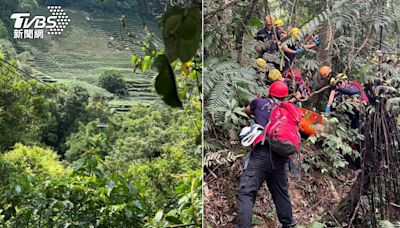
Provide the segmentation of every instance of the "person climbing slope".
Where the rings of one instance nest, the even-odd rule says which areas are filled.
[[[254,142],[253,147],[249,157],[245,161],[244,169],[237,194],[238,209],[239,209],[236,221],[236,227],[243,228],[250,228],[252,225],[252,209],[256,199],[257,193],[264,182],[266,182],[276,208],[278,219],[284,228],[294,227],[295,223],[293,218],[291,202],[288,191],[288,182],[286,166],[289,157],[282,155],[270,140],[266,140],[267,133],[265,133],[261,142],[259,139]],[[252,101],[245,109],[246,114],[254,117],[255,123],[265,127],[265,132],[269,130],[269,123],[277,123],[270,121],[275,121],[277,107],[283,108],[280,105],[288,106],[286,117],[296,123],[298,115],[301,115],[297,107],[292,104],[283,101],[288,95],[288,86],[282,81],[276,81],[270,86],[269,93],[269,98],[258,98]]]
[[[345,73],[340,73],[335,76],[331,78],[330,82],[331,86],[331,89],[327,104],[325,109],[325,113],[329,113],[331,111],[331,107],[336,95],[341,94],[348,96],[358,95],[357,99],[361,104],[355,106],[353,110],[354,114],[349,112],[346,113],[349,117],[351,121],[351,128],[355,129],[359,127],[359,122],[360,110],[362,106],[362,103],[367,104],[369,101],[362,87],[358,82],[354,81],[349,81],[348,77]]]
[[[282,71],[284,74],[288,74],[285,72],[293,65],[296,55],[301,55],[304,51],[305,50],[317,47],[320,43],[320,41],[319,37],[315,36],[312,43],[310,44],[300,45],[299,39],[300,35],[300,29],[295,27],[290,30],[290,36],[293,40],[294,42],[288,44],[284,43],[282,44],[282,48],[285,56],[282,57],[284,57],[285,65]]]
[[[265,27],[257,32],[256,36],[254,38],[257,40],[263,42],[260,44],[256,45],[255,49],[259,58],[262,58],[265,52],[266,53],[273,54],[277,52],[278,51],[278,47],[276,41],[278,41],[280,38],[278,34],[276,36],[273,30],[273,23],[275,22],[275,18],[270,16],[266,16],[265,19]]]
[[[302,54],[304,49],[310,49],[315,47],[319,45],[320,41],[316,35],[313,39],[313,44],[308,44],[301,46],[298,40],[300,36],[300,29],[296,28],[292,28],[290,31],[290,36],[294,42],[284,43],[281,46],[283,53],[282,57],[284,61],[284,66],[281,70],[285,79],[285,81],[289,86],[293,78],[295,81],[295,87],[296,97],[301,98],[306,98],[310,95],[311,91],[307,83],[303,79],[300,68],[292,68],[295,58],[297,54]],[[285,40],[285,35],[282,34],[283,40]],[[286,37],[286,41],[287,39],[290,37]]]
[[[268,78],[269,82],[282,81],[283,81],[283,79],[282,75],[280,71],[276,69],[273,69],[269,71]]]
[[[330,82],[331,78],[332,78],[338,74],[339,73],[333,72],[333,70],[328,66],[322,66],[319,71],[321,79],[326,80],[329,82]]]
[[[286,30],[284,26],[284,22],[283,20],[278,18],[279,19],[276,19],[274,24],[276,28],[276,31],[278,35],[281,39],[283,39],[287,38],[288,35]]]

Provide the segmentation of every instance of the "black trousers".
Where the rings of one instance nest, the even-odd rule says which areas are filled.
[[[360,112],[358,111],[354,111],[354,114],[349,113],[349,117],[351,121],[351,127],[352,129],[356,129],[359,128],[360,124],[359,122],[360,116]]]
[[[236,227],[243,228],[248,228],[252,227],[252,209],[256,199],[257,193],[264,182],[266,182],[276,208],[278,218],[283,227],[294,227],[295,223],[293,219],[292,212],[291,201],[288,192],[288,181],[286,169],[287,159],[279,156],[270,151],[268,146],[264,145],[265,146],[258,145],[251,153],[247,161],[245,161],[245,165],[241,180],[237,194],[237,200],[239,209],[238,216],[236,220]]]

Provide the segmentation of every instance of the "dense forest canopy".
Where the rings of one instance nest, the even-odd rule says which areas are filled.
[[[35,0],[24,0],[16,1],[0,0],[0,98],[0,187],[0,227],[161,227],[179,225],[195,227],[201,226],[202,203],[201,183],[201,57],[196,52],[199,44],[188,44],[192,50],[185,55],[190,59],[168,61],[161,66],[157,62],[157,56],[165,56],[165,49],[171,47],[163,44],[162,25],[165,12],[171,8],[168,3],[160,1],[87,0],[83,1]],[[48,5],[61,5],[73,21],[60,37],[48,37],[41,40],[16,40],[13,36],[13,22],[9,17],[15,11],[45,12]],[[200,10],[187,2],[175,3],[175,9],[194,8],[194,19]],[[163,82],[168,82],[170,86],[157,86],[157,74],[164,74]],[[180,108],[172,108],[168,103],[180,101]]]
[[[267,78],[274,67],[280,64],[282,54],[258,56],[256,35],[265,25],[264,18],[268,15],[281,20],[288,35],[293,27],[301,29],[296,42],[303,46],[307,45],[311,37],[319,36],[320,44],[316,48],[302,50],[302,54],[296,54],[291,70],[300,68],[302,77],[311,90],[311,96],[297,103],[303,107],[323,114],[329,97],[330,82],[320,76],[321,66],[329,66],[334,72],[346,74],[350,79],[363,85],[370,99],[370,105],[361,114],[360,129],[350,129],[351,121],[346,113],[353,112],[355,104],[337,99],[333,102],[334,111],[322,116],[325,124],[323,131],[316,135],[302,138],[302,175],[300,183],[291,177],[290,190],[296,218],[301,225],[309,224],[310,227],[343,226],[377,227],[379,222],[390,220],[395,223],[398,218],[398,207],[385,203],[397,201],[395,183],[385,185],[390,182],[389,175],[398,181],[398,163],[399,139],[396,135],[399,127],[399,68],[400,44],[398,39],[400,2],[395,0],[381,1],[349,1],[345,0],[303,1],[269,0],[265,1],[206,1],[204,15],[204,47],[205,61],[204,88],[205,174],[205,224],[210,227],[229,226],[233,224],[237,210],[234,194],[238,186],[243,157],[249,149],[240,145],[238,134],[242,128],[253,122],[242,110],[257,96],[267,96],[271,81]],[[277,220],[269,193],[263,187],[254,208],[253,224],[262,227],[273,227]],[[263,68],[255,61],[262,57],[269,65]],[[377,166],[383,157],[390,157],[381,166]],[[389,186],[384,190],[376,190],[378,186]],[[293,39],[280,41],[290,45]],[[291,89],[289,98],[294,98],[295,93]],[[379,134],[387,134],[385,139],[380,138]],[[371,208],[380,209],[378,214]],[[372,182],[376,178],[383,182]],[[384,175],[388,166],[390,171]]]

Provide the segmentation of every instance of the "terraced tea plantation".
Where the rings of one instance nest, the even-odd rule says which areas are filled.
[[[119,19],[120,15],[109,15],[105,17],[94,16],[89,13],[66,8],[65,10],[71,19],[70,23],[61,35],[55,36],[51,36],[46,34],[44,39],[32,40],[21,40],[17,42],[17,53],[29,52],[30,54],[26,62],[33,68],[33,75],[43,81],[49,83],[79,84],[87,89],[91,95],[100,94],[110,98],[110,107],[121,111],[126,110],[135,102],[152,102],[160,100],[153,90],[153,79],[155,72],[149,71],[145,73],[138,71],[134,72],[134,69],[130,61],[132,53],[143,55],[141,48],[128,42],[126,36],[122,35]],[[102,88],[97,86],[98,77],[106,70],[115,70],[122,73],[129,86],[128,95],[122,99],[109,92]],[[134,14],[131,16],[126,15],[126,20],[130,30],[140,37],[143,28],[140,18]],[[149,30],[157,34],[159,29],[157,24],[152,21],[146,21]],[[32,13],[47,15],[45,7]]]

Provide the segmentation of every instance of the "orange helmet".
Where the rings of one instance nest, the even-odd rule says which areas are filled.
[[[265,20],[266,25],[272,25],[274,23],[275,19],[275,18],[271,16],[267,16],[266,15]]]
[[[283,98],[287,96],[288,96],[288,86],[282,81],[274,81],[276,82],[272,83],[269,89],[269,95],[275,97],[279,98]]]
[[[332,71],[332,69],[328,66],[322,66],[320,69],[320,74],[321,78],[325,78],[329,76]]]

